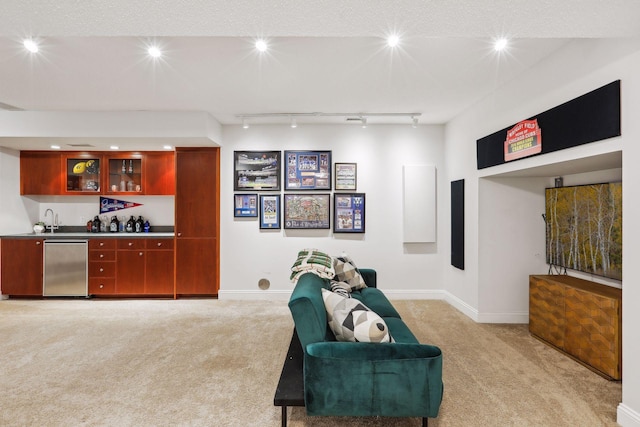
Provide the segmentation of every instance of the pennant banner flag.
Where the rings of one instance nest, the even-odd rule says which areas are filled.
[[[135,207],[144,205],[143,204],[121,200],[113,199],[104,197],[100,197],[100,212],[101,214]]]

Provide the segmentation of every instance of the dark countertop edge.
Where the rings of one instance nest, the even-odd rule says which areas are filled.
[[[109,232],[99,233],[90,233],[86,232],[86,226],[62,226],[53,233],[48,232],[40,234],[36,234],[33,232],[1,235],[0,238],[35,238],[49,240],[79,239],[102,238],[174,238],[174,226],[169,226],[157,225],[152,227],[152,231],[145,233],[133,233],[121,232],[113,233]]]
[[[174,238],[175,236],[173,232],[126,233],[127,232],[109,233],[108,232],[102,233],[56,233],[43,233],[41,234],[29,233],[6,235],[0,236],[0,238],[36,239],[53,240],[72,240],[76,239],[84,240],[88,239],[109,238]]]

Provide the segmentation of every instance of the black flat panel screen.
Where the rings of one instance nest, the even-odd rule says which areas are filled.
[[[464,190],[464,180],[451,181],[451,265],[460,269],[464,270]]]
[[[621,135],[620,108],[620,79],[593,91],[546,111],[530,118],[537,120],[542,133],[542,151],[538,155],[552,152],[585,144]],[[481,169],[505,163],[504,156],[504,145],[508,132],[514,125],[477,140],[477,168]]]

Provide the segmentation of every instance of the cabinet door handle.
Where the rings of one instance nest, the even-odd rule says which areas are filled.
[[[158,247],[161,247],[162,245],[161,241],[160,243],[159,241],[157,244]]]
[[[99,271],[102,272],[105,270],[102,268],[100,268]]]
[[[182,233],[179,232],[177,235],[179,236],[177,237],[181,237]]]
[[[101,289],[105,288],[104,287],[104,284],[100,284],[99,287]]]
[[[139,252],[139,256],[143,256],[143,252]]]
[[[99,244],[100,246],[104,246],[104,242],[100,242]]]
[[[104,254],[100,254],[99,257],[102,258],[104,257]]]
[[[128,245],[131,246],[133,245],[133,242],[129,242]]]
[[[37,240],[36,245],[40,245],[41,243],[42,242],[38,241]]]

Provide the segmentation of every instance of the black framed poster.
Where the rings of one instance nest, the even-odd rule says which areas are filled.
[[[331,151],[285,151],[285,190],[331,190]]]
[[[245,190],[254,191],[279,191],[281,188],[281,151],[234,151],[234,191],[241,191]]]
[[[258,217],[257,200],[257,194],[234,194],[234,217]]]
[[[330,194],[284,194],[284,229],[330,229]]]
[[[260,195],[260,229],[281,229],[280,218],[281,217],[280,210],[280,195]]]
[[[355,191],[357,188],[357,163],[335,163],[335,190],[348,190]]]
[[[334,193],[334,233],[365,233],[365,193]]]

